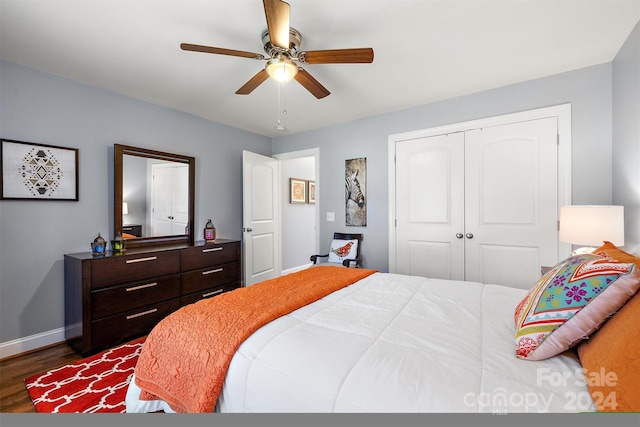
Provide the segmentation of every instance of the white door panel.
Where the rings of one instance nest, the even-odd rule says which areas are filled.
[[[513,287],[529,289],[536,283],[540,276],[540,259],[539,255],[540,251],[538,247],[508,246],[481,244],[479,246],[478,263],[480,271],[476,281],[484,283],[500,284]]]
[[[174,198],[172,207],[173,213],[172,230],[171,234],[173,235],[184,234],[188,222],[189,214],[189,199],[187,190],[189,187],[189,170],[188,165],[175,168],[172,185]]]
[[[540,265],[554,265],[557,261],[557,118],[542,119],[474,130],[466,132],[465,160],[465,235],[474,235],[465,239],[465,276],[467,280],[501,284],[528,289],[540,277]],[[491,281],[492,277],[501,278],[500,282]]]
[[[243,150],[243,245],[244,267],[244,285],[248,286],[261,281],[280,276],[279,237],[279,212],[278,208],[279,192],[278,179],[279,181],[278,163],[276,159]]]
[[[464,159],[464,135],[459,133],[400,142],[396,146],[396,186],[397,202],[396,206],[397,224],[397,272],[437,278],[462,280],[464,276],[464,267],[459,261],[464,258],[464,242],[456,238],[456,234],[463,232],[464,222],[464,201],[463,162],[459,159]]]

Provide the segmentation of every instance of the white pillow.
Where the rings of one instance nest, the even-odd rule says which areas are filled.
[[[357,253],[358,241],[357,239],[349,240],[344,240],[334,239],[332,241],[329,253],[328,262],[337,263],[342,263],[346,259],[356,259]]]

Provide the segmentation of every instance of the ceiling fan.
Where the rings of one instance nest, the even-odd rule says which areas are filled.
[[[267,60],[266,66],[234,93],[244,95],[249,94],[269,77],[281,82],[287,81],[293,78],[314,95],[318,100],[327,96],[331,93],[319,82],[304,69],[295,63],[309,64],[364,63],[373,63],[374,52],[372,48],[363,48],[305,51],[299,51],[302,38],[299,32],[289,25],[290,15],[290,4],[280,0],[263,0],[267,24],[267,28],[262,33],[262,41],[264,50],[269,57],[256,53],[244,51],[185,43],[180,44],[182,50],[243,57],[258,60]]]

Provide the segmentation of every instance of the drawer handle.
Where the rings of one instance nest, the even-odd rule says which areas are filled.
[[[204,298],[218,294],[223,292],[224,290],[225,289],[220,289],[218,290],[203,294],[202,297]]]
[[[126,292],[134,291],[147,288],[153,287],[158,285],[157,281],[153,283],[151,283],[143,285],[135,286],[130,288],[126,288]]]
[[[152,261],[157,259],[157,257],[153,256],[154,257],[149,257],[136,259],[128,260],[125,262],[128,264],[142,262],[148,261]]]
[[[202,271],[202,275],[206,275],[223,271],[223,268],[218,268],[216,269],[203,272]]]
[[[202,253],[206,253],[210,252],[219,251],[223,250],[223,247],[215,247],[217,248],[204,249],[203,248]]]
[[[126,316],[126,319],[129,320],[139,317],[154,313],[158,311],[157,307],[153,309],[149,310],[135,314]]]

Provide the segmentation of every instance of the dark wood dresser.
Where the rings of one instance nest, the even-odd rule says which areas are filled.
[[[92,353],[147,333],[164,317],[181,307],[240,287],[240,241],[219,239],[214,243],[197,242],[194,246],[178,245],[128,250],[121,254],[108,253],[101,257],[95,257],[90,253],[65,254],[65,337],[69,344],[81,354]]]

